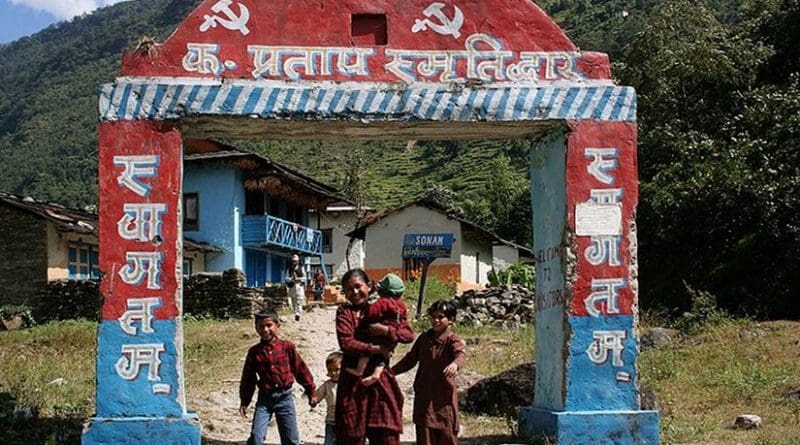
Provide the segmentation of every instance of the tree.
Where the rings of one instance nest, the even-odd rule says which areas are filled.
[[[336,179],[336,184],[344,196],[354,203],[356,208],[356,220],[354,230],[358,230],[364,223],[367,215],[366,207],[366,203],[368,195],[367,183],[373,172],[373,170],[363,149],[363,145],[358,145],[353,147],[349,153],[338,160],[340,165],[346,166],[340,172]],[[348,270],[351,269],[350,261],[352,248],[355,241],[355,237],[350,237],[347,244],[345,256]]]
[[[639,226],[642,304],[689,308],[690,288],[712,292],[722,306],[733,311],[767,316],[778,313],[800,316],[797,303],[790,302],[792,292],[798,292],[797,267],[792,259],[798,252],[797,231],[786,214],[797,214],[797,134],[798,111],[795,86],[788,91],[773,85],[759,87],[764,66],[780,49],[764,44],[748,22],[739,27],[720,23],[713,13],[697,2],[678,0],[656,8],[641,35],[626,48],[624,66],[619,73],[624,83],[634,86],[639,93],[641,190]]]
[[[463,206],[465,213],[469,219],[487,228],[503,238],[525,246],[532,246],[532,210],[530,198],[530,180],[512,166],[508,158],[504,156],[499,156],[489,162],[486,168],[489,173],[489,178],[484,192],[479,195],[465,200]]]

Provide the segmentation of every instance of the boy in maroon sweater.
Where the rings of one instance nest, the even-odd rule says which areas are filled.
[[[270,418],[275,414],[282,445],[300,445],[300,440],[297,425],[296,413],[292,390],[295,378],[303,387],[312,407],[316,402],[315,385],[311,373],[292,342],[278,338],[280,320],[276,312],[261,312],[255,315],[255,329],[261,338],[260,342],[249,349],[244,365],[240,385],[240,404],[239,413],[245,418],[256,387],[259,388],[251,433],[247,445],[262,445],[266,436]]]

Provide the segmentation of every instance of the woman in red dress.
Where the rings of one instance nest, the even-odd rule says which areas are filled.
[[[399,445],[399,438],[403,428],[402,415],[403,395],[394,375],[388,367],[376,384],[367,387],[361,384],[361,377],[345,372],[341,373],[337,389],[336,412],[336,427],[337,445],[363,445],[368,438],[370,445]],[[339,307],[336,317],[337,338],[344,355],[341,365],[343,369],[357,367],[359,356],[370,354],[382,354],[388,357],[392,352],[387,346],[381,346],[357,339],[355,335],[367,306],[372,284],[365,272],[360,269],[354,269],[347,272],[342,279],[343,289],[348,303]],[[413,333],[406,321],[396,329],[380,324],[371,325],[368,330],[372,336],[388,336],[393,343],[413,341]],[[365,371],[365,375],[371,375],[373,370],[368,367]]]

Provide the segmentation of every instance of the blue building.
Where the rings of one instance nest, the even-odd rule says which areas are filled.
[[[206,271],[217,272],[235,268],[245,271],[248,286],[255,287],[282,282],[291,254],[298,254],[308,262],[311,257],[322,258],[324,240],[316,216],[311,219],[309,209],[325,211],[329,204],[343,201],[335,189],[258,154],[223,147],[220,151],[187,154],[184,158],[184,207],[183,223],[185,236],[216,246],[222,251],[206,256]]]

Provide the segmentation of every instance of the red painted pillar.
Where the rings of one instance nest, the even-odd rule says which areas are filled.
[[[176,126],[170,123],[146,121],[102,122],[99,127],[100,233],[100,267],[103,274],[101,288],[103,298],[102,319],[98,329],[96,418],[91,418],[82,438],[83,444],[118,443],[167,443],[200,444],[200,427],[196,417],[186,413],[183,375],[183,353],[181,268],[182,264],[182,136]]]
[[[534,406],[521,410],[521,431],[528,436],[543,434],[555,436],[557,443],[572,443],[659,444],[658,412],[640,410],[638,355],[638,270],[635,216],[638,200],[637,131],[635,122],[569,121],[567,134],[556,134],[533,153],[532,174],[534,217],[534,248],[537,252],[536,350],[537,373]]]

